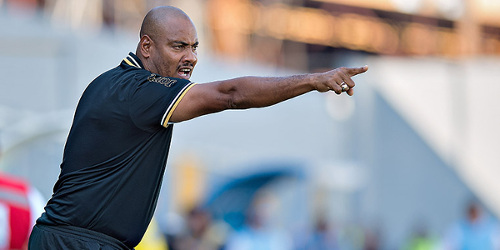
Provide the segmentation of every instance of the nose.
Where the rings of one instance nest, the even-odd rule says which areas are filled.
[[[195,65],[197,61],[197,52],[195,50],[189,49],[188,49],[184,57],[184,61],[187,62],[191,63],[191,64]]]

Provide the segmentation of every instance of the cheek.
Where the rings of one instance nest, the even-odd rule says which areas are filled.
[[[173,61],[172,55],[169,54],[164,52],[160,57],[160,64],[162,67],[161,71],[163,76],[173,76],[174,73],[176,73],[178,64],[174,59]]]
[[[179,65],[180,59],[181,58],[178,54],[174,53],[168,53],[163,56],[164,62],[172,67],[177,67],[178,63]]]

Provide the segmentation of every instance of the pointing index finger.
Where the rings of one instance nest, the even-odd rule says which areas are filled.
[[[366,65],[362,67],[351,68],[347,68],[347,74],[351,75],[349,76],[353,76],[366,72],[368,70],[368,66]]]

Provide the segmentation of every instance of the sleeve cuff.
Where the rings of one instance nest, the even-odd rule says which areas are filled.
[[[164,127],[168,127],[168,125],[173,124],[173,123],[169,121],[173,113],[177,106],[185,95],[189,90],[192,87],[197,83],[191,83],[189,84],[188,84],[181,90],[167,109],[161,120],[161,125]]]

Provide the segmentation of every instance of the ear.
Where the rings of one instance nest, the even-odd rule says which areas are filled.
[[[149,58],[151,54],[151,50],[153,45],[153,40],[147,35],[143,35],[140,40],[139,46],[139,50],[143,57],[145,58]]]

